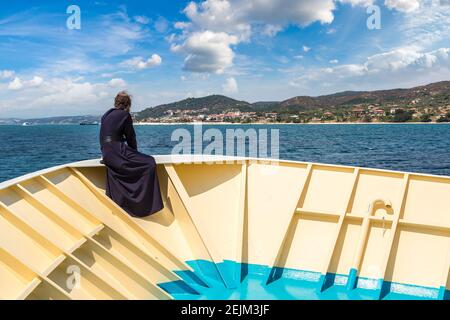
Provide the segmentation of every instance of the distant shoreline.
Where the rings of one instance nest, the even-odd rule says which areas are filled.
[[[171,126],[192,125],[217,126],[274,126],[278,125],[295,126],[311,125],[309,126],[320,125],[409,125],[407,124],[416,125],[450,125],[450,122],[381,122],[335,122],[313,123],[247,123],[209,122],[194,122],[172,123],[155,123],[134,123],[135,126]],[[76,124],[65,123],[59,124],[50,124],[42,123],[40,124],[31,124],[24,126],[21,124],[0,124],[0,127],[5,126],[29,127],[42,126],[82,126],[84,125]],[[90,125],[86,127],[98,127],[101,125]]]
[[[312,123],[239,123],[217,122],[218,123],[210,122],[185,122],[181,123],[134,123],[135,126],[160,126],[165,125],[169,126],[186,125],[216,125],[226,126],[229,125],[247,125],[245,126],[254,125],[405,125],[409,124],[422,125],[441,125],[450,124],[450,123],[444,122],[439,123],[437,122],[334,122]]]

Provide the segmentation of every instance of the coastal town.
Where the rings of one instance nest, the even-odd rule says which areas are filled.
[[[364,105],[355,105],[351,107],[336,109],[338,110],[325,110],[321,109],[307,112],[274,112],[242,111],[234,109],[226,110],[220,113],[208,113],[208,108],[204,108],[196,110],[186,109],[188,110],[167,110],[163,116],[156,118],[147,118],[136,121],[139,123],[191,123],[195,122],[212,123],[250,124],[251,123],[265,124],[288,123],[378,123],[391,122],[395,123],[406,122],[421,122],[426,123],[433,122],[442,123],[450,121],[450,104],[444,106],[420,108],[414,107],[414,101],[411,107],[407,108],[396,105],[383,106],[374,104]]]
[[[195,122],[210,123],[245,124],[272,124],[291,123],[295,124],[310,123],[402,123],[406,122],[427,123],[445,123],[450,121],[450,81],[444,81],[408,89],[396,89],[358,92],[354,91],[348,91],[322,96],[313,97],[309,96],[298,96],[282,101],[263,101],[251,103],[220,95],[213,95],[196,98],[189,98],[175,102],[147,108],[133,114],[135,122],[144,124],[159,123],[191,123]]]

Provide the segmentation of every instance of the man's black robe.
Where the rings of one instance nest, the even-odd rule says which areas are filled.
[[[146,217],[163,209],[163,204],[161,196],[155,160],[153,157],[138,152],[136,138],[132,120],[130,113],[125,110],[113,108],[106,112],[103,116],[101,121],[100,140],[102,154],[104,163],[107,167],[107,179],[106,192],[108,196],[128,213],[132,216],[137,217]]]

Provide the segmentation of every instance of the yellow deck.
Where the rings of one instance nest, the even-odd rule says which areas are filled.
[[[325,276],[329,274],[351,276],[352,270],[356,271],[359,284],[371,285],[376,280],[425,288],[436,288],[444,292],[450,289],[449,271],[450,263],[450,178],[416,174],[296,162],[271,163],[263,160],[238,159],[218,164],[209,159],[191,158],[196,163],[179,164],[187,159],[166,157],[157,157],[159,175],[165,208],[162,212],[145,219],[131,218],[104,194],[105,168],[96,161],[83,162],[39,172],[0,185],[0,299],[173,299],[172,295],[157,285],[183,280],[174,270],[193,270],[187,262],[203,260],[219,264],[228,261],[311,272]],[[227,275],[219,268],[226,287],[231,287],[239,283],[238,275]],[[79,270],[79,286],[72,287],[74,268]]]

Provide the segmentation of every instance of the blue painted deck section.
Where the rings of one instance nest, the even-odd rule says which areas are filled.
[[[187,261],[194,271],[179,271],[175,272],[184,280],[162,284],[158,285],[175,298],[181,300],[332,300],[450,300],[450,291],[443,287],[437,288],[430,288],[404,284],[392,283],[378,279],[371,279],[359,278],[356,270],[351,270],[348,275],[340,275],[329,273],[325,275],[315,272],[266,266],[262,265],[245,264],[229,261],[217,264],[203,260]]]

